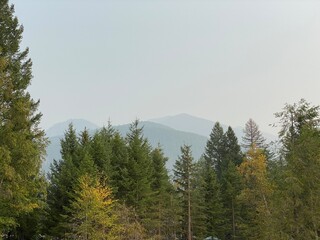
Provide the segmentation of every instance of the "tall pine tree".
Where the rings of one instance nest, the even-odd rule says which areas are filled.
[[[19,225],[19,219],[39,208],[38,189],[38,184],[42,183],[40,172],[41,165],[44,155],[46,140],[44,136],[44,131],[39,128],[41,113],[38,112],[39,101],[34,101],[28,92],[27,89],[31,82],[32,76],[31,68],[32,63],[28,56],[28,49],[24,50],[20,50],[20,44],[22,39],[23,27],[19,25],[18,20],[14,15],[14,9],[13,5],[10,6],[7,0],[4,0],[0,2],[0,167],[1,171],[0,180],[0,236],[4,233],[12,232],[15,227]],[[17,237],[24,237],[24,229],[19,228],[19,232],[12,233]]]
[[[192,198],[193,190],[193,184],[195,173],[195,165],[193,161],[193,158],[191,150],[191,146],[185,145],[181,147],[181,155],[174,165],[174,181],[177,187],[178,194],[180,195],[181,213],[181,235],[180,239],[184,239],[191,240],[193,239],[192,226],[192,216],[191,214],[193,206]]]

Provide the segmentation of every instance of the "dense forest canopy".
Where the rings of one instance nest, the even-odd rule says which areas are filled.
[[[85,129],[78,135],[71,123],[61,142],[61,159],[54,160],[47,178],[41,174],[40,170],[47,142],[43,131],[39,126],[41,115],[38,110],[39,101],[33,100],[27,90],[32,77],[31,61],[28,57],[28,49],[20,50],[23,29],[14,15],[14,8],[5,0],[0,2],[0,239],[136,239],[179,240],[206,239],[318,239],[320,232],[320,147],[319,106],[315,106],[303,99],[293,104],[286,104],[282,110],[275,114],[280,126],[279,141],[276,149],[266,142],[254,120],[249,119],[245,127],[243,140],[239,142],[231,126],[225,132],[219,122],[214,124],[201,159],[194,159],[190,145],[181,145],[181,154],[177,157],[171,177],[165,166],[167,159],[160,145],[153,149],[145,136],[138,120],[133,121],[125,138],[109,124],[92,135]]]

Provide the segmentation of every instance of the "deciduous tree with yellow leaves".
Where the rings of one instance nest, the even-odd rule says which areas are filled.
[[[70,227],[71,231],[69,235],[78,239],[118,239],[115,233],[117,225],[115,225],[116,217],[113,211],[114,201],[111,196],[112,193],[110,187],[101,185],[98,180],[93,178],[88,175],[85,175],[79,178],[79,188],[75,192],[75,197],[68,210],[70,214]]]
[[[271,215],[270,202],[270,197],[273,191],[272,185],[271,184],[267,177],[267,173],[266,156],[264,155],[262,150],[253,145],[249,150],[246,155],[243,162],[239,167],[239,171],[243,177],[244,185],[245,186],[241,193],[239,197],[240,202],[244,205],[246,210],[244,217],[245,220],[242,224],[242,231],[243,235],[247,237],[247,239],[264,239],[266,231],[270,224]]]

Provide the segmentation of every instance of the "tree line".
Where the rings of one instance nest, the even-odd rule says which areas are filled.
[[[44,131],[40,128],[41,114],[38,110],[39,102],[32,99],[27,90],[32,78],[31,61],[28,57],[28,49],[20,50],[23,29],[14,15],[14,7],[4,0],[0,4],[0,239],[151,239],[163,240],[176,239],[184,240],[211,239],[235,240],[240,239],[318,239],[320,232],[320,139],[319,108],[302,99],[298,103],[286,104],[282,110],[275,114],[280,130],[277,144],[268,144],[262,135],[257,124],[251,119],[245,124],[244,135],[240,144],[231,126],[225,131],[217,121],[213,127],[201,159],[193,159],[190,145],[182,145],[171,176],[165,166],[167,159],[160,146],[153,149],[143,134],[143,129],[137,120],[132,123],[126,136],[122,136],[109,124],[91,135],[85,128],[78,136],[71,124],[61,140],[61,158],[53,162],[48,177],[41,172],[41,164],[44,159],[47,142]]]

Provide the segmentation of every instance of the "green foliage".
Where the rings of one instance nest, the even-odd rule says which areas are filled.
[[[215,171],[207,160],[203,159],[200,159],[197,164],[197,176],[196,180],[197,184],[197,189],[196,191],[197,195],[198,211],[196,215],[196,226],[195,230],[197,230],[197,236],[202,238],[210,236],[214,236],[222,238],[225,230],[224,226],[226,221],[225,216],[225,212],[222,201],[221,195],[220,184],[218,183]]]
[[[178,194],[179,194],[181,211],[181,239],[186,239],[190,240],[192,237],[192,217],[191,210],[194,206],[192,200],[192,196],[194,192],[193,184],[195,175],[195,164],[194,164],[191,150],[191,146],[185,145],[181,147],[181,155],[176,162],[174,166],[174,180]]]
[[[104,127],[99,131],[95,133],[92,139],[91,147],[90,149],[90,153],[96,165],[99,172],[104,178],[108,178],[110,179],[114,173],[114,169],[113,171],[111,164],[112,154],[112,141],[114,137],[115,131],[111,125],[110,121],[107,127]]]
[[[20,44],[22,37],[23,28],[19,24],[17,19],[14,15],[14,10],[13,6],[9,6],[8,0],[0,1],[0,170],[0,236],[3,233],[13,234],[14,228],[20,224],[20,220],[24,216],[32,213],[36,209],[41,207],[38,201],[38,190],[36,189],[40,176],[40,169],[45,150],[46,142],[44,135],[44,131],[38,127],[42,115],[37,111],[39,102],[33,100],[27,90],[27,88],[30,84],[32,76],[31,69],[32,63],[28,56],[28,49],[20,52]],[[23,238],[25,230],[20,227],[20,231],[19,235]]]
[[[239,226],[242,220],[241,211],[241,207],[238,200],[238,197],[243,187],[243,182],[240,174],[234,162],[230,161],[229,160],[226,171],[225,170],[222,177],[221,186],[222,192],[221,194],[225,212],[224,214],[225,220],[224,231],[224,235],[225,239],[241,239],[239,232]]]
[[[299,136],[296,136],[294,143],[290,145],[290,151],[287,152],[286,159],[287,164],[286,164],[282,177],[282,181],[286,183],[279,186],[275,201],[275,217],[273,217],[279,221],[275,221],[276,231],[282,236],[286,236],[286,238],[301,239],[305,238],[310,239],[315,239],[319,238],[320,204],[319,198],[320,194],[320,139],[320,133],[318,129],[306,124],[299,129]]]
[[[130,127],[130,131],[127,136],[128,166],[127,168],[128,172],[128,176],[130,179],[129,184],[126,195],[126,203],[134,208],[138,214],[144,221],[148,221],[149,214],[148,210],[150,205],[152,202],[152,191],[151,187],[152,179],[152,160],[150,156],[150,146],[147,140],[143,136],[143,130],[139,126],[139,121],[137,120],[132,123]]]
[[[65,134],[64,139],[61,140],[61,150],[62,160],[58,161],[54,160],[49,177],[50,184],[48,188],[48,211],[46,223],[47,233],[48,235],[53,236],[64,237],[68,229],[65,218],[63,216],[67,215],[65,208],[69,206],[71,201],[73,191],[77,180],[80,175],[79,170],[80,163],[79,160],[80,144],[78,141],[75,129],[74,129],[72,124],[71,124]]]
[[[226,143],[225,136],[222,128],[219,122],[216,122],[213,128],[206,146],[204,156],[205,160],[215,169],[218,179],[220,180],[222,174],[224,162],[224,158],[226,151],[225,145]]]
[[[128,160],[129,162],[127,148],[125,140],[122,138],[118,132],[116,132],[113,139],[112,140],[112,153],[111,164],[113,171],[111,180],[111,186],[113,187],[115,194],[116,198],[124,202],[126,201],[126,196],[130,190],[130,184],[131,180],[129,176],[129,167]]]

